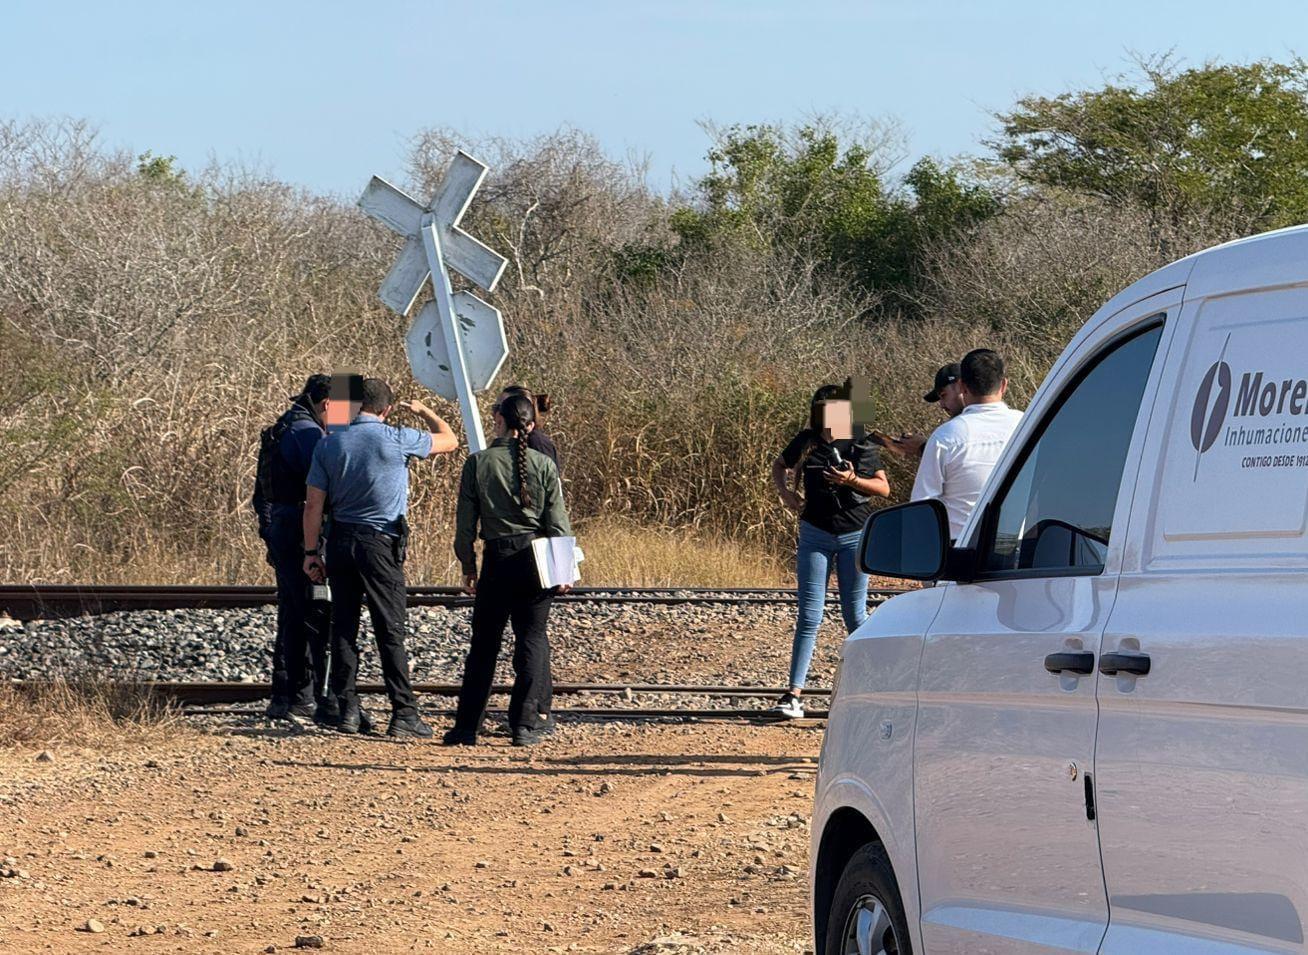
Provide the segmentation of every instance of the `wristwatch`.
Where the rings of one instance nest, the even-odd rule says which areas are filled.
[[[304,557],[315,557],[319,556],[319,552],[317,548],[311,549],[304,549]]]

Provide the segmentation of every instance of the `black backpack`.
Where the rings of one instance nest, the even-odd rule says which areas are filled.
[[[258,517],[260,536],[264,536],[271,522],[271,506],[277,499],[275,477],[275,470],[284,466],[280,451],[280,441],[294,419],[290,414],[283,414],[275,423],[261,430],[252,503]]]

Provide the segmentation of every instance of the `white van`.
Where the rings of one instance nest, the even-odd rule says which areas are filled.
[[[1167,266],[1127,288],[1096,313],[1060,356],[1033,401],[954,547],[939,502],[920,502],[877,512],[863,533],[863,563],[871,573],[938,582],[888,601],[847,641],[823,747],[813,821],[811,880],[817,954],[1090,952],[1199,954],[1304,951],[1308,908],[1308,226],[1222,245]]]

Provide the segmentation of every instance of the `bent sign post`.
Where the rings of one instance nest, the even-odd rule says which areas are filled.
[[[470,292],[452,293],[447,266],[487,293],[493,291],[508,261],[460,228],[458,224],[487,172],[487,166],[459,150],[433,200],[425,206],[379,177],[373,177],[358,203],[364,212],[407,239],[402,251],[380,287],[380,300],[399,315],[408,316],[429,275],[432,279],[433,296],[414,319],[406,335],[406,350],[415,379],[447,399],[458,401],[471,453],[476,453],[486,446],[475,394],[489,387],[508,354],[501,312]]]

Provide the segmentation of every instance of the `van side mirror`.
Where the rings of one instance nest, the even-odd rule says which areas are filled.
[[[873,513],[865,525],[860,542],[860,562],[863,570],[868,574],[924,581],[939,580],[945,572],[950,553],[949,523],[945,507],[939,500],[928,499],[879,510]]]

